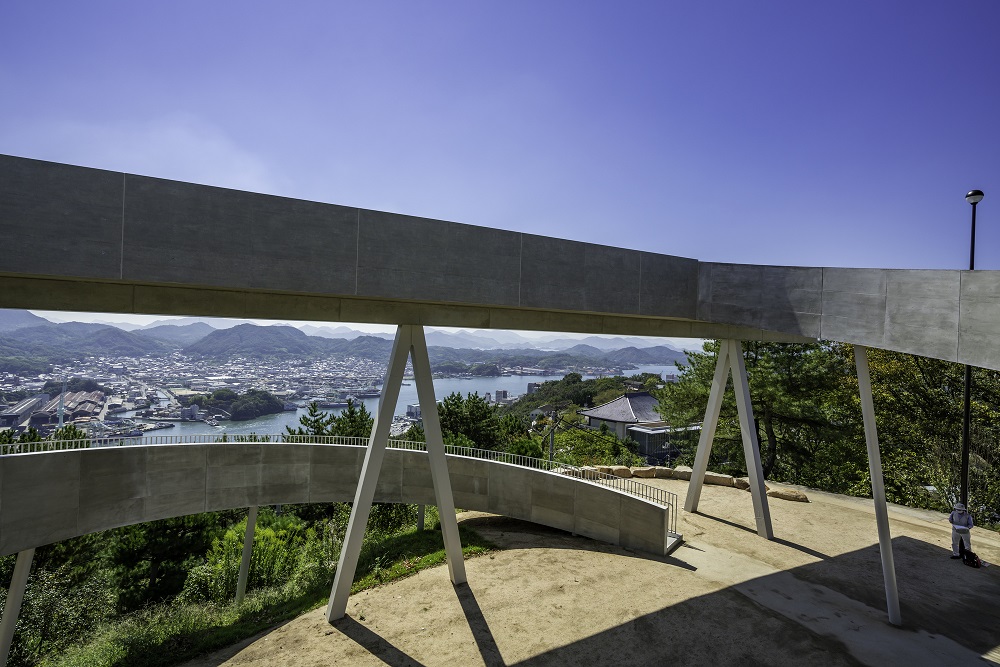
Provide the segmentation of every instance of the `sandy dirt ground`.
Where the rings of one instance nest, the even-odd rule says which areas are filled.
[[[698,514],[680,513],[679,528],[686,542],[669,557],[652,557],[536,525],[479,513],[463,513],[459,518],[504,549],[467,561],[468,585],[452,586],[445,566],[427,570],[405,580],[351,596],[347,617],[330,626],[320,608],[243,643],[189,662],[188,667],[288,665],[533,665],[594,664],[647,665],[933,665],[1000,664],[1000,566],[977,570],[950,559],[951,541],[946,515],[896,507],[889,510],[903,622],[900,628],[889,625],[872,502],[808,490],[809,504],[769,499],[776,540],[766,541],[756,535],[750,495],[737,489],[705,486]],[[986,561],[1000,563],[1000,535],[973,530],[973,548]],[[688,483],[674,480],[643,480],[677,493],[682,504]]]

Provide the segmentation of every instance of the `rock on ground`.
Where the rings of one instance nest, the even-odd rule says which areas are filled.
[[[767,496],[780,499],[798,502],[809,502],[807,495],[803,492],[798,490],[785,487],[776,487],[771,489],[767,492]]]
[[[688,466],[676,466],[673,471],[673,478],[683,480],[690,480],[693,469]]]
[[[728,475],[707,471],[705,475],[704,483],[722,486],[731,487],[735,486],[734,479],[731,475]]]

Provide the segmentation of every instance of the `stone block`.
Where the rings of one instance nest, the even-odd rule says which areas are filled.
[[[631,469],[627,466],[610,466],[610,474],[620,478],[629,478],[633,477]]]
[[[683,480],[690,480],[693,470],[690,466],[676,466],[673,471],[673,478]]]
[[[643,478],[651,478],[655,477],[655,467],[630,467],[632,477]]]
[[[769,497],[798,502],[809,502],[806,494],[800,490],[784,487],[777,487],[769,489],[766,495]]]
[[[728,487],[735,487],[735,479],[730,475],[726,475],[713,472],[707,470],[703,483]]]
[[[673,477],[674,469],[669,467],[657,466],[654,469],[654,478],[661,479],[669,479]]]

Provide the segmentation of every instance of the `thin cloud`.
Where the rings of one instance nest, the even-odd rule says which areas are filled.
[[[175,114],[136,122],[117,122],[99,123],[60,119],[44,119],[18,125],[16,134],[10,130],[0,133],[0,143],[6,147],[5,151],[34,158],[73,163],[79,165],[238,189],[277,194],[287,189],[287,184],[269,169],[265,160],[236,143],[222,129],[189,114]]]

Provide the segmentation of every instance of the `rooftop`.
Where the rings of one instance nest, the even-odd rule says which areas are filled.
[[[656,411],[657,399],[648,392],[632,392],[593,408],[577,411],[582,415],[610,422],[637,423],[661,423],[661,417]]]

